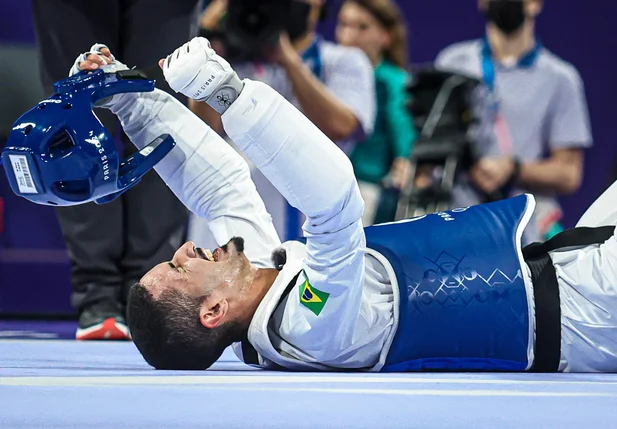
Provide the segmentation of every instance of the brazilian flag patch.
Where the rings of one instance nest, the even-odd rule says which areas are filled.
[[[300,303],[311,311],[317,316],[321,313],[330,294],[320,291],[312,286],[311,286],[307,277],[306,281],[301,286],[299,289],[300,293]]]

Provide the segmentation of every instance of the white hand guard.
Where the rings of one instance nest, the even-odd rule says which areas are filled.
[[[81,71],[80,67],[80,63],[87,60],[87,57],[92,54],[97,55],[102,58],[104,57],[100,50],[108,47],[103,44],[97,43],[92,46],[89,51],[78,56],[75,61],[69,72],[69,76],[72,76]],[[112,60],[111,64],[98,68],[106,73],[115,73],[115,72],[129,69],[126,65],[117,60],[112,54],[111,56]],[[100,100],[96,104],[96,106],[108,108],[124,94],[117,94],[117,95]],[[108,56],[104,58],[108,61]]]
[[[244,85],[228,62],[217,54],[210,46],[209,40],[198,36],[177,49],[165,59],[163,67],[164,76],[172,89],[196,101],[204,101],[219,113],[223,114],[237,98]]]

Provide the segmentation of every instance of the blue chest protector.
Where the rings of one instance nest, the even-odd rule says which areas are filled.
[[[512,199],[424,216],[401,222],[379,225],[366,228],[367,245],[387,258],[395,271],[400,293],[400,310],[398,328],[382,371],[391,372],[431,370],[448,370],[521,371],[529,368],[532,360],[533,337],[530,325],[529,297],[521,273],[520,236],[535,206],[532,196],[523,195]]]

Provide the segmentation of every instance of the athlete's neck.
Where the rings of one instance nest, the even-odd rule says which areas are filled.
[[[248,327],[259,305],[275,281],[279,271],[275,269],[258,269],[254,276],[253,281],[247,293],[246,300],[244,304],[246,310],[244,318],[238,320],[242,326]]]
[[[516,62],[534,47],[535,43],[534,30],[534,23],[528,20],[518,31],[510,35],[506,35],[497,28],[491,22],[487,26],[487,36],[495,60],[503,63]]]

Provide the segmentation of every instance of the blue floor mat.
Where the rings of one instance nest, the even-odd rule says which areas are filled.
[[[554,429],[614,429],[617,406],[617,375],[567,374],[359,374],[266,372],[249,367],[238,361],[229,349],[209,371],[199,372],[154,371],[144,362],[131,342],[84,342],[53,340],[1,340],[0,348],[0,428],[187,428],[197,427],[238,428],[373,428]]]

